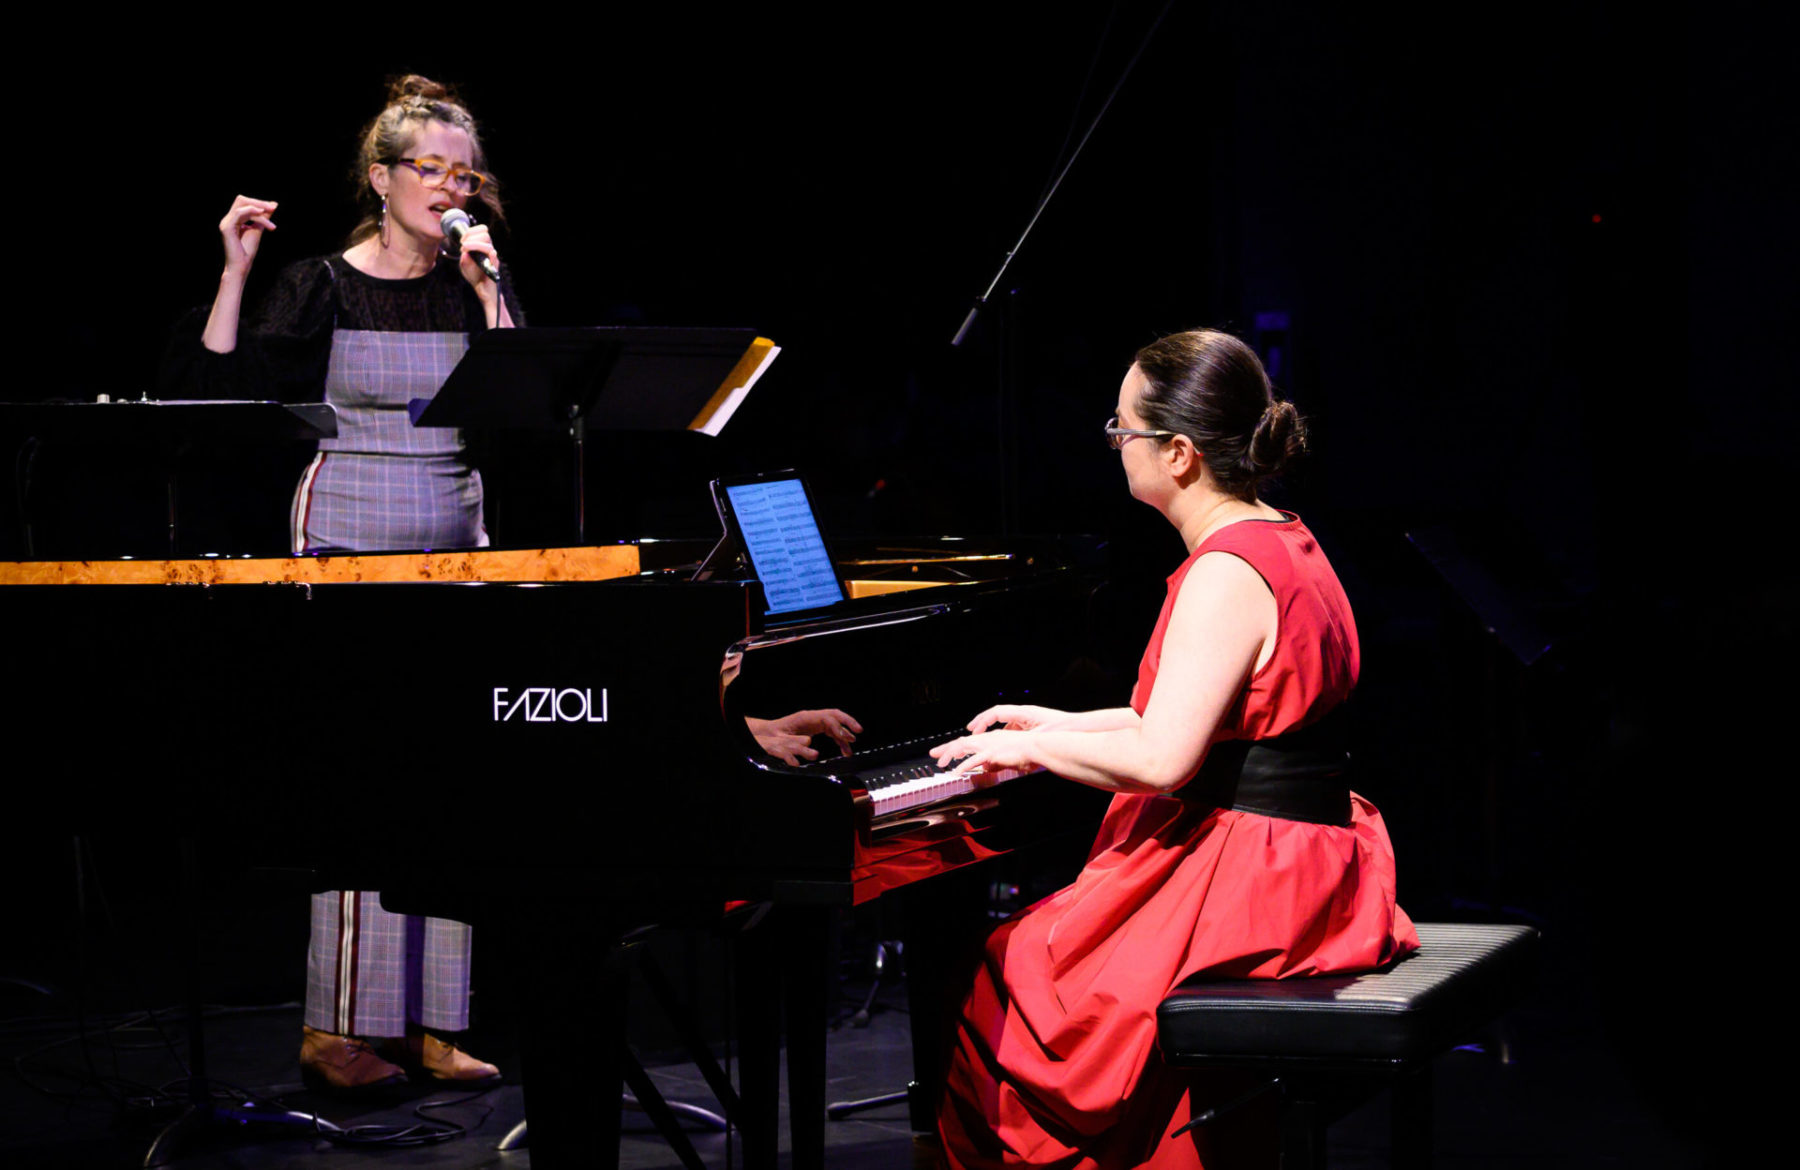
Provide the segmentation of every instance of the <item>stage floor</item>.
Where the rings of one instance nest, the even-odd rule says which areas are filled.
[[[1459,1051],[1438,1062],[1436,1164],[1448,1170],[1501,1167],[1677,1167],[1703,1164],[1638,1098],[1617,1059],[1583,1021],[1541,994],[1510,1016],[1504,1042],[1512,1058],[1503,1064],[1494,1053],[1503,1037],[1485,1037],[1488,1052]],[[85,1047],[73,1020],[30,1010],[48,1001],[14,985],[4,995],[9,1018],[0,1028],[0,1048],[7,1074],[0,1082],[0,1164],[10,1169],[135,1167],[168,1113],[149,1104],[155,1089],[179,1076],[182,1024],[175,1010],[160,1013],[160,1030],[141,1014],[92,1019]],[[206,1021],[208,1060],[217,1080],[347,1127],[463,1126],[467,1133],[436,1144],[394,1147],[337,1145],[310,1134],[239,1132],[218,1135],[190,1148],[178,1165],[200,1170],[277,1168],[529,1168],[530,1152],[499,1153],[495,1144],[523,1115],[521,1089],[513,1082],[483,1093],[413,1092],[385,1105],[352,1105],[322,1098],[301,1088],[295,1061],[301,1021],[297,1004],[211,1010]],[[830,1099],[856,1099],[899,1088],[909,1075],[909,1045],[903,993],[884,991],[867,1027],[839,1026],[830,1039]],[[908,1170],[935,1165],[932,1147],[913,1138],[902,1105],[827,1124],[827,1161],[832,1170]],[[1387,1166],[1386,1102],[1378,1101],[1332,1128],[1331,1166],[1343,1170]],[[640,1113],[626,1113],[621,1166],[648,1170],[681,1165]],[[704,1083],[691,1068],[672,1063],[653,1066],[653,1077],[668,1097],[711,1105]],[[728,1152],[726,1135],[695,1130],[691,1137],[709,1168],[741,1164],[741,1147]],[[489,1054],[513,1074],[518,1066],[503,1047]]]

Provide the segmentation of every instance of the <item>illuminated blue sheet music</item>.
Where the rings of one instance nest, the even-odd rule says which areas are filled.
[[[802,483],[795,479],[730,486],[726,488],[755,571],[763,586],[771,614],[830,605],[843,599],[842,591]]]

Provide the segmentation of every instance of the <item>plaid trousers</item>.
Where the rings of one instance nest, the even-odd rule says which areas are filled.
[[[312,896],[312,930],[307,969],[306,1025],[326,1032],[380,1038],[404,1036],[409,1024],[433,1031],[458,1032],[468,1027],[469,978],[472,930],[467,925],[447,920],[393,914],[380,908],[378,893],[342,891]]]

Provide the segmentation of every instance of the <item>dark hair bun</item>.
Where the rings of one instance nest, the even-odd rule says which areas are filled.
[[[1149,428],[1188,436],[1204,457],[1206,470],[1219,489],[1239,499],[1255,500],[1258,482],[1275,475],[1305,448],[1304,425],[1294,405],[1276,398],[1260,360],[1250,346],[1230,334],[1209,330],[1195,330],[1163,337],[1139,350],[1134,363],[1145,381],[1136,407]]]
[[[1291,402],[1277,399],[1266,407],[1252,434],[1245,459],[1249,471],[1258,479],[1278,475],[1286,464],[1306,451],[1306,430],[1304,420]]]

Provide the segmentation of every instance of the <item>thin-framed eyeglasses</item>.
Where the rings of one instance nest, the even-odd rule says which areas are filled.
[[[404,157],[393,160],[389,165],[404,165],[414,170],[423,186],[434,189],[448,186],[454,191],[466,196],[475,196],[490,178],[483,173],[459,163],[451,163],[436,157],[426,156],[415,158]]]
[[[1121,448],[1132,439],[1137,437],[1166,438],[1175,437],[1176,433],[1162,430],[1138,429],[1119,427],[1117,415],[1109,418],[1105,424],[1104,431],[1109,447],[1116,450]]]

